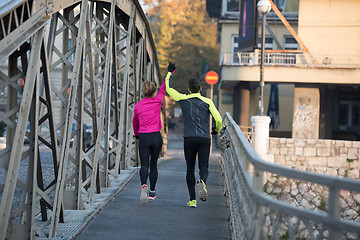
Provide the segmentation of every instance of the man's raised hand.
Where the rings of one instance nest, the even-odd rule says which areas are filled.
[[[173,72],[175,71],[176,67],[175,68],[175,63],[173,63],[169,62],[168,68],[168,72],[174,73]]]

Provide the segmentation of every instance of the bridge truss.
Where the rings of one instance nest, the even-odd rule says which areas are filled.
[[[0,209],[0,239],[33,239],[37,237],[55,237],[58,223],[64,221],[64,208],[82,210],[85,202],[92,204],[95,193],[100,193],[102,188],[111,186],[110,179],[117,178],[121,171],[137,164],[136,146],[132,131],[132,116],[135,103],[140,99],[140,87],[145,78],[159,84],[160,76],[155,47],[147,20],[137,0],[106,0],[102,1],[74,0],[4,0],[0,5],[0,104],[6,103],[6,109],[0,116],[0,122],[6,125],[6,148],[0,151],[1,202]],[[92,126],[90,141],[86,141],[87,125]],[[51,152],[51,161],[44,159],[42,152]]]

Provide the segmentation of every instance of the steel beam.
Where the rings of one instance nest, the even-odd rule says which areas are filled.
[[[58,223],[64,221],[64,201],[71,204],[67,207],[78,210],[84,209],[83,198],[91,203],[95,193],[99,193],[101,188],[111,186],[110,175],[117,177],[121,170],[138,164],[135,141],[132,130],[132,116],[135,104],[140,98],[140,89],[146,73],[149,79],[159,84],[159,75],[154,75],[158,66],[156,59],[156,53],[146,18],[137,2],[119,2],[115,0],[96,1],[80,0],[29,1],[25,0],[5,12],[0,9],[0,62],[5,62],[9,56],[9,73],[0,72],[0,89],[7,89],[8,109],[0,117],[7,127],[7,148],[0,151],[0,167],[4,169],[6,176],[0,209],[0,240],[2,235],[9,239],[34,239],[38,237],[56,237]],[[51,151],[53,178],[49,180],[44,178],[49,169],[44,167],[40,153],[45,147]],[[83,124],[90,119],[93,129],[90,147],[83,144]],[[49,12],[53,13],[50,25],[47,50],[43,38],[43,27],[48,19]],[[27,164],[25,181],[18,175],[19,167]],[[15,191],[21,191],[23,197],[18,200]],[[29,140],[29,147],[23,145],[26,136]],[[25,79],[25,85],[21,87],[20,78]],[[53,80],[60,75],[61,83]],[[31,130],[25,130],[29,121]],[[81,2],[80,12],[75,11]],[[60,111],[56,112],[54,108],[60,106]],[[74,143],[70,148],[70,142],[73,137]],[[73,122],[76,127],[72,132]]]
[[[23,97],[21,103],[21,108],[22,110],[19,115],[17,126],[15,133],[15,140],[13,144],[9,165],[7,172],[4,189],[1,202],[0,209],[1,222],[0,225],[0,239],[5,239],[7,228],[9,224],[11,211],[11,207],[9,206],[13,201],[16,184],[17,175],[19,170],[21,151],[24,141],[26,125],[29,114],[32,95],[35,85],[36,75],[39,64],[40,55],[40,51],[36,51],[36,49],[40,49],[43,36],[44,29],[42,27],[34,36],[32,39],[32,45],[29,63],[31,64],[26,74],[26,80],[24,88]]]
[[[33,14],[30,18],[26,19],[18,19],[15,14],[11,14],[12,13],[16,13],[16,8],[9,14],[1,18],[0,17],[0,21],[4,26],[8,25],[11,26],[14,24],[19,25],[15,30],[10,32],[10,29],[5,29],[4,34],[9,33],[2,38],[0,42],[0,63],[18,48],[17,47],[21,45],[42,28],[48,20],[45,16],[46,9],[44,8],[39,9],[39,11]],[[22,11],[27,11],[27,15],[31,15],[28,7],[24,7]],[[6,18],[10,15],[8,22],[6,22]],[[26,2],[23,4],[27,5],[28,3]],[[27,20],[23,22],[22,20]]]
[[[100,108],[100,115],[98,123],[98,127],[99,131],[104,130],[104,122],[108,116],[105,116],[105,107],[108,100],[107,95],[108,97],[109,91],[109,78],[110,74],[111,64],[110,65],[113,43],[114,22],[115,16],[115,0],[112,0],[110,12],[109,26],[107,39],[108,39],[106,52],[105,69],[104,77],[102,85],[102,89],[101,96],[102,96]],[[91,182],[89,198],[89,203],[93,201],[95,187],[97,170],[98,166],[99,156],[99,148],[96,148],[94,154],[94,158],[92,175]],[[104,173],[104,181],[107,181],[108,174],[107,163],[106,165],[107,158],[107,154],[103,155],[105,163],[102,170]],[[96,145],[100,146],[102,138],[101,134],[98,134],[96,140]],[[105,136],[105,142],[109,141],[108,140],[108,136]],[[105,152],[107,149],[105,147]]]
[[[83,48],[85,36],[85,25],[88,7],[88,0],[82,0],[81,6],[81,10],[79,24],[79,28],[77,33],[76,48],[74,62],[74,66],[70,89],[65,124],[65,128],[63,142],[61,146],[60,156],[59,163],[59,176],[57,180],[56,192],[54,204],[54,209],[49,236],[51,237],[55,237],[56,232],[61,209],[63,206],[63,195],[65,183],[65,176],[69,152],[70,142],[70,138],[67,136],[71,136],[73,118],[75,109],[75,101],[77,92],[78,82],[81,75],[80,71],[83,60]]]

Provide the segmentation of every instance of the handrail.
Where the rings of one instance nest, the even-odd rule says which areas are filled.
[[[283,52],[275,51],[265,51],[264,62],[264,66],[280,66],[303,67],[308,67],[331,68],[360,68],[360,55],[333,55],[313,56],[317,59],[318,63],[311,62],[304,53],[298,50],[296,51],[292,51],[284,50]],[[260,64],[260,51],[256,52],[240,52],[224,53],[221,59],[220,65],[239,66],[256,66]]]
[[[260,158],[245,137],[240,128],[231,117],[229,113],[226,113],[224,119],[225,128],[223,128],[221,140],[226,146],[222,152],[222,165],[225,176],[226,187],[229,197],[233,235],[233,239],[262,239],[270,236],[275,237],[282,235],[290,234],[294,238],[307,236],[306,239],[338,239],[342,234],[360,237],[360,223],[340,217],[339,191],[348,191],[360,193],[360,182],[352,179],[329,176],[306,172],[270,163]],[[327,204],[328,208],[327,211],[316,211],[292,205],[291,203],[282,201],[267,194],[263,191],[264,187],[264,177],[267,174],[275,174],[277,177],[303,181],[311,185],[320,185],[328,189],[329,195]],[[321,229],[317,229],[311,223],[321,225]],[[297,223],[295,225],[287,222]],[[301,230],[300,225],[304,227]]]

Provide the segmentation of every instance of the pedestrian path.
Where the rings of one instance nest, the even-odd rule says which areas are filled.
[[[120,192],[133,177],[138,171],[138,168],[132,168],[129,170],[122,170],[117,179],[116,179],[111,175],[108,176],[111,178],[112,185],[106,188],[102,188],[100,194],[95,194],[93,200],[92,204],[84,203],[86,209],[82,210],[74,210],[64,209],[64,222],[59,222],[55,238],[48,238],[45,236],[35,238],[38,240],[46,240],[50,239],[57,240],[73,239],[103,208],[109,202]],[[42,222],[41,215],[38,215],[35,219],[37,225],[41,225]],[[45,234],[49,234],[50,225],[44,229]]]
[[[207,183],[208,195],[208,200],[205,202],[198,200],[197,208],[188,208],[186,204],[188,200],[188,193],[185,179],[186,167],[185,161],[181,150],[168,150],[167,155],[167,160],[160,162],[158,165],[159,174],[157,186],[157,198],[154,200],[150,200],[148,204],[142,204],[139,199],[140,193],[140,180],[137,173],[120,193],[99,212],[95,217],[75,239],[83,240],[102,239],[205,239],[230,239],[230,232],[223,179],[219,163],[219,154],[214,151],[210,158],[209,171],[209,177]]]

